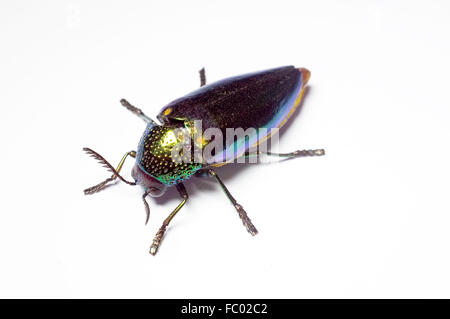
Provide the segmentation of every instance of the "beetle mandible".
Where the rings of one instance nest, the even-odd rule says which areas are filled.
[[[206,85],[205,69],[200,70],[200,88],[193,92],[168,104],[162,109],[157,117],[161,124],[157,123],[123,98],[120,103],[147,123],[146,128],[136,151],[129,151],[124,155],[116,168],[106,161],[101,155],[89,148],[82,149],[98,160],[113,173],[111,177],[96,185],[84,190],[85,195],[97,193],[109,183],[117,179],[131,185],[140,185],[144,190],[142,197],[145,207],[147,224],[150,214],[150,209],[146,200],[146,196],[157,197],[162,196],[168,187],[176,187],[182,200],[179,204],[164,221],[154,238],[150,248],[150,254],[155,255],[160,245],[166,230],[170,222],[188,200],[188,194],[183,182],[195,175],[208,175],[216,180],[237,211],[248,232],[252,235],[256,235],[257,231],[244,209],[233,197],[216,172],[215,168],[240,158],[246,158],[263,154],[287,158],[306,156],[320,156],[325,154],[324,149],[302,150],[287,153],[251,152],[248,140],[238,139],[225,144],[225,151],[215,152],[205,160],[195,161],[189,148],[173,153],[179,145],[199,147],[204,150],[212,140],[197,139],[195,121],[200,121],[203,129],[216,128],[225,133],[227,128],[265,128],[264,134],[256,135],[257,146],[262,140],[269,138],[274,131],[286,123],[300,103],[310,76],[309,70],[292,66],[286,66],[233,77]],[[125,161],[129,156],[137,159],[132,171],[133,182],[128,181],[119,174]],[[183,154],[183,150],[190,160],[181,162],[173,154]],[[188,132],[187,136],[177,134],[179,128]]]

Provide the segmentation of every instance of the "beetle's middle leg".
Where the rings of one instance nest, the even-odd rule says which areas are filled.
[[[179,211],[184,205],[189,197],[187,192],[186,189],[182,183],[178,183],[176,187],[180,195],[183,199],[182,201],[171,213],[164,221],[163,224],[158,231],[153,240],[152,244],[150,248],[150,254],[154,255],[156,254],[166,231],[166,229],[170,222],[173,218]]]
[[[254,236],[258,233],[257,229],[255,227],[248,216],[246,212],[240,204],[239,205],[227,188],[223,183],[217,174],[213,169],[208,169],[208,171],[207,171],[210,176],[214,177],[221,187],[237,211],[244,225],[249,233]]]
[[[85,195],[88,195],[93,194],[100,191],[105,188],[106,184],[113,181],[117,178],[117,174],[113,174],[111,177],[100,183],[84,190]],[[131,151],[124,154],[116,169],[116,172],[119,173],[122,168],[127,157],[130,156],[134,158],[136,157],[136,153],[135,151]]]

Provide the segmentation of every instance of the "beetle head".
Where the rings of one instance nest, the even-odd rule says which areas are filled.
[[[131,175],[135,180],[137,184],[143,187],[148,194],[152,197],[159,197],[165,193],[167,186],[159,181],[155,178],[146,173],[139,167],[137,163],[133,167]]]

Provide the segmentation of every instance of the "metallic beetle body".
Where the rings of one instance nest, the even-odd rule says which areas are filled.
[[[124,99],[120,101],[123,106],[146,122],[147,125],[138,145],[137,151],[131,150],[124,154],[116,169],[101,155],[89,148],[82,149],[106,167],[113,175],[100,183],[84,190],[86,196],[98,192],[117,179],[130,185],[140,185],[144,190],[142,197],[145,208],[147,224],[150,217],[150,207],[146,200],[146,196],[161,197],[168,188],[174,186],[182,200],[164,220],[153,240],[149,251],[153,256],[157,253],[169,223],[190,198],[183,182],[195,175],[212,177],[219,185],[235,209],[247,231],[253,236],[259,233],[244,209],[233,196],[218,175],[214,168],[235,161],[244,163],[246,159],[266,155],[287,159],[308,156],[321,156],[325,154],[324,149],[300,150],[284,153],[275,153],[258,147],[262,141],[275,136],[276,130],[285,124],[300,104],[310,75],[308,70],[291,66],[278,68],[237,76],[206,85],[206,77],[204,69],[200,70],[200,82],[201,88],[166,105],[157,116],[161,124],[156,123],[141,110]],[[137,158],[131,173],[134,181],[129,181],[119,174],[127,157]]]
[[[233,144],[227,144],[224,149],[233,147],[232,155],[217,154],[206,163],[176,163],[172,157],[173,147],[182,142],[174,132],[176,128],[189,127],[193,121],[202,121],[202,129],[217,128],[221,130],[225,136],[227,128],[267,128],[265,135],[255,137],[257,142],[269,137],[273,129],[281,127],[289,118],[300,103],[306,85],[310,75],[309,70],[287,66],[234,77],[209,84],[189,94],[170,103],[162,109],[157,117],[163,125],[149,122],[139,143],[136,160],[135,176],[136,182],[147,188],[144,182],[139,183],[139,179],[144,180],[139,174],[145,174],[164,185],[171,186],[189,178],[197,171],[207,166],[219,166],[245,153],[249,145],[235,140]]]

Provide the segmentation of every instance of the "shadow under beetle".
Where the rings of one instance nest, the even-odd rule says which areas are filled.
[[[130,185],[141,185],[144,190],[142,197],[145,207],[147,224],[150,214],[149,206],[146,200],[146,196],[158,197],[164,194],[167,187],[175,186],[182,198],[181,202],[164,221],[154,238],[149,252],[154,256],[158,250],[167,227],[173,218],[188,200],[188,194],[182,182],[195,175],[209,175],[217,181],[237,211],[248,232],[252,235],[256,235],[257,231],[244,209],[234,198],[216,173],[215,168],[242,157],[258,156],[262,154],[290,158],[305,156],[320,156],[325,154],[323,149],[296,151],[287,153],[251,152],[248,140],[233,140],[224,147],[232,152],[213,153],[206,161],[193,161],[181,162],[174,159],[173,150],[181,143],[194,145],[196,141],[194,121],[201,121],[202,129],[216,128],[225,133],[227,128],[265,128],[265,134],[256,136],[256,145],[266,139],[277,129],[284,125],[300,104],[310,73],[307,69],[287,66],[233,77],[207,85],[204,69],[200,70],[201,87],[195,91],[170,103],[161,110],[157,117],[162,124],[158,124],[137,108],[124,99],[120,101],[122,105],[145,121],[147,125],[136,151],[126,152],[116,169],[100,155],[91,149],[83,148],[86,152],[98,160],[113,173],[111,177],[98,184],[83,191],[86,195],[95,193],[105,188],[108,183],[118,179]],[[131,174],[135,182],[126,181],[119,173],[128,155],[137,159]],[[188,129],[188,140],[174,133],[177,128]],[[210,141],[200,140],[200,147],[204,148]]]

